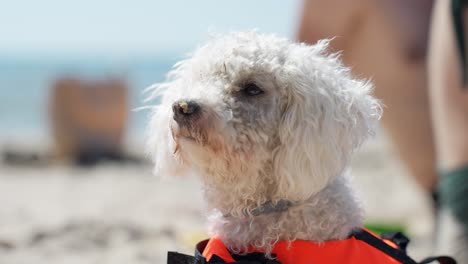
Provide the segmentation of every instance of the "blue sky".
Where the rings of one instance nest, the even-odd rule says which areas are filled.
[[[222,32],[234,30],[247,30],[256,28],[264,32],[272,32],[293,38],[297,22],[300,0],[182,0],[64,0],[0,0],[0,55],[55,54],[70,55],[85,54],[97,54],[125,56],[181,52],[190,50],[206,38],[209,31]]]

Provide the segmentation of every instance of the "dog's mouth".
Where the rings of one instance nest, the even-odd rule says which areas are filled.
[[[170,125],[170,131],[173,139],[175,143],[174,153],[177,153],[185,148],[184,144],[190,145],[190,147],[200,147],[211,151],[215,153],[218,153],[224,148],[222,142],[220,133],[210,134],[210,132],[213,133],[211,123],[207,122],[201,122],[202,120],[198,120],[197,122],[189,123],[183,123],[181,124],[173,120]]]
[[[184,138],[186,140],[192,141],[196,141],[196,139],[194,137],[190,136],[182,136],[182,138]]]
[[[170,128],[173,139],[177,142],[181,139],[188,140],[188,141],[202,143],[203,139],[203,137],[195,135],[201,133],[195,133],[195,129],[191,126],[187,125],[181,125],[176,122],[172,122]]]

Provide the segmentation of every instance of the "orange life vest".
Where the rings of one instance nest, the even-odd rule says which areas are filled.
[[[231,254],[221,240],[215,237],[198,243],[194,258],[182,254],[170,252],[168,256],[168,264],[203,263],[213,264],[232,263],[246,263],[299,264],[398,264],[419,264],[406,255],[405,248],[409,240],[405,237],[401,235],[392,241],[388,239],[383,239],[365,229],[361,229],[353,233],[348,239],[327,241],[322,243],[316,243],[311,241],[297,240],[291,242],[283,241],[277,242],[273,249],[274,261],[263,258],[263,260],[258,260],[258,255],[263,255],[261,250],[253,248],[249,249],[250,253],[245,256],[235,255]],[[437,261],[442,264],[455,264],[456,262],[449,257],[439,257],[429,258],[418,263],[432,263],[432,261]],[[254,253],[257,253],[256,259],[252,261]],[[249,260],[249,255],[253,256]]]
[[[289,243],[285,241],[281,241],[275,244],[272,253],[276,255],[276,259],[283,264],[308,264],[315,263],[338,264],[352,263],[369,264],[396,264],[400,262],[365,242],[356,238],[355,236],[352,236],[345,240],[334,240],[325,242],[319,244],[311,241],[297,240]],[[202,254],[209,262],[213,255],[217,255],[227,263],[236,262],[219,238],[210,238]],[[398,248],[392,241],[384,241],[394,248]],[[253,251],[259,252],[262,250],[254,250]]]

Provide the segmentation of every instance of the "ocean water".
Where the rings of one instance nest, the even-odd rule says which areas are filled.
[[[0,136],[5,142],[10,138],[18,139],[39,140],[50,139],[48,112],[48,104],[52,83],[58,78],[66,76],[98,80],[113,77],[122,77],[127,81],[129,88],[130,107],[129,124],[126,135],[128,139],[141,138],[144,134],[145,123],[148,115],[148,111],[130,111],[144,105],[144,97],[143,90],[152,84],[164,80],[166,74],[180,57],[174,56],[161,56],[159,57],[124,60],[108,58],[43,59],[17,58],[0,58]]]

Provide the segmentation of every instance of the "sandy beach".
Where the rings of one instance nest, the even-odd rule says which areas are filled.
[[[68,263],[90,264],[149,263],[165,263],[167,250],[192,253],[194,244],[205,237],[204,224],[205,214],[199,181],[192,178],[160,179],[151,175],[151,166],[148,162],[138,163],[104,163],[95,167],[83,168],[59,164],[14,165],[3,162],[0,166],[0,199],[3,205],[0,209],[0,264],[39,263],[57,264]],[[403,225],[412,237],[409,253],[417,259],[430,253],[432,224],[430,208],[422,193],[407,176],[396,159],[383,135],[379,135],[376,139],[366,144],[356,156],[352,165],[355,186],[359,189],[367,211],[367,221],[395,223]],[[141,144],[133,143],[129,145],[132,153],[143,158]],[[44,152],[48,148],[42,146],[39,150]]]

